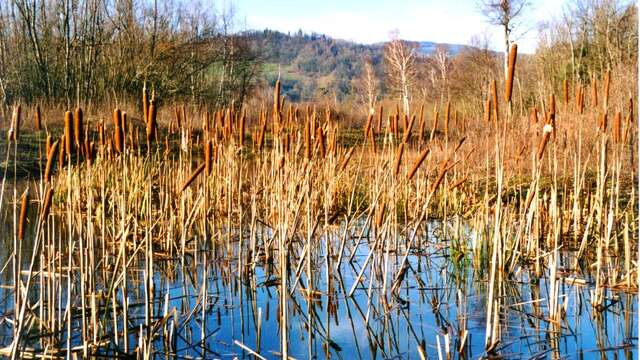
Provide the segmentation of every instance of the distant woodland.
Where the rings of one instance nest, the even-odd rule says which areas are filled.
[[[466,46],[402,41],[401,34],[385,43],[362,45],[317,34],[238,30],[233,10],[218,11],[178,1],[44,0],[11,0],[0,2],[0,102],[6,106],[16,103],[63,103],[108,102],[137,99],[144,84],[164,101],[183,101],[214,106],[264,99],[277,79],[281,79],[283,94],[292,102],[318,101],[349,101],[366,111],[383,99],[410,104],[440,102],[453,98],[467,101],[469,106],[481,108],[491,80],[503,81],[504,52],[489,48],[490,40],[482,35],[471,38]],[[524,109],[539,96],[532,89],[560,89],[564,81],[587,84],[598,74],[610,69],[613,75],[635,84],[637,77],[638,31],[636,6],[631,2],[611,0],[573,0],[563,13],[534,29],[539,33],[539,45],[536,54],[520,56],[516,86],[516,105]],[[518,17],[527,16],[527,8],[523,8]],[[401,75],[407,80],[404,84],[397,83]],[[404,67],[397,66],[404,55]]]

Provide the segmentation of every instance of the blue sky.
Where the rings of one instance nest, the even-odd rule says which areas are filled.
[[[490,38],[493,50],[501,50],[502,34],[499,27],[491,26],[479,12],[475,0],[395,0],[325,0],[321,1],[301,0],[224,0],[227,6],[230,2],[235,9],[239,27],[250,29],[269,29],[294,32],[300,29],[306,32],[324,33],[332,37],[364,43],[374,43],[388,40],[390,31],[398,29],[401,38],[409,40],[422,40],[461,44],[468,44],[472,36],[485,32]],[[519,51],[526,52],[533,52],[536,46],[538,33],[536,27],[538,23],[560,15],[568,0],[531,0],[531,5],[528,11],[529,19],[521,28],[530,30],[518,39]]]

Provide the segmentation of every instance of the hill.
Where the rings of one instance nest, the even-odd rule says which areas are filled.
[[[322,34],[297,32],[293,34],[279,32],[267,29],[262,31],[251,31],[246,33],[256,46],[262,62],[263,77],[267,84],[272,85],[279,76],[282,84],[282,91],[291,101],[304,101],[326,96],[340,100],[352,94],[353,88],[352,83],[360,74],[364,58],[370,58],[379,77],[383,76],[383,43],[369,44],[361,44],[333,38]],[[424,56],[432,54],[440,44],[447,46],[452,54],[459,52],[466,45],[443,44],[427,41],[415,42],[419,55]]]

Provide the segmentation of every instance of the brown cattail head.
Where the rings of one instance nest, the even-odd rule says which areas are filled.
[[[432,185],[430,191],[430,196],[434,194],[444,179],[445,175],[449,168],[448,166],[450,162],[446,159],[441,163],[438,175],[436,179]]]
[[[508,62],[508,69],[505,87],[505,101],[510,103],[512,94],[513,82],[515,70],[517,54],[517,44],[513,43],[510,48]]]
[[[414,163],[408,175],[408,179],[411,180],[421,165],[424,161],[430,150],[429,148],[425,148],[419,155],[414,162]]]
[[[148,120],[148,110],[149,102],[147,90],[146,85],[146,81],[143,85],[142,93],[142,97],[143,117],[143,121],[146,123]]]
[[[378,115],[378,120],[376,128],[376,132],[379,133],[380,133],[381,128],[382,124],[383,114],[383,107],[384,106],[380,105]]]
[[[556,104],[555,95],[553,94],[551,94],[550,98],[549,113],[552,120],[555,119],[556,111]]]
[[[538,122],[538,111],[536,107],[532,107],[530,111],[530,120],[531,124],[537,124]]]
[[[200,173],[202,173],[205,168],[205,164],[203,163],[196,169],[190,177],[182,186],[180,192],[182,192],[191,185],[191,184],[197,177]]]
[[[365,124],[364,131],[364,136],[367,137],[372,125],[373,118],[373,114],[369,114],[367,120]]]
[[[58,154],[58,167],[60,170],[64,166],[64,162],[67,155],[66,154],[65,142],[65,138],[64,135],[60,138],[59,142],[60,142]]]
[[[550,124],[546,124],[543,128],[543,136],[539,145],[536,159],[539,161],[541,160],[550,137],[552,132],[553,132],[553,128]]]
[[[147,144],[150,145],[152,140],[157,141],[157,110],[155,100],[151,100],[149,108],[149,119],[147,123],[146,134],[147,140]]]
[[[598,130],[604,132],[602,133],[606,133],[608,125],[608,117],[606,112],[600,115]]]
[[[413,115],[410,120],[406,128],[404,133],[403,140],[404,143],[408,143],[410,139],[412,129],[415,122],[416,117],[417,116]]]
[[[373,130],[369,132],[369,139],[373,155],[374,154],[376,153],[376,148],[375,135]]]
[[[74,145],[75,144],[73,138],[74,134],[73,127],[73,115],[70,111],[66,111],[64,119],[64,144],[66,155],[69,156],[73,153]]]
[[[123,151],[123,144],[124,130],[122,127],[122,114],[120,109],[116,108],[113,112],[114,134],[114,145],[115,149],[118,153]]]
[[[75,109],[74,118],[74,125],[73,125],[75,145],[79,147],[83,146],[84,140],[83,114],[83,110],[79,107]]]
[[[51,177],[51,173],[53,169],[53,162],[59,145],[58,141],[57,141],[52,144],[50,148],[47,152],[47,161],[44,174],[44,178],[45,182],[49,182]]]
[[[281,102],[280,98],[281,90],[281,84],[280,79],[278,79],[275,84],[274,91],[274,110],[273,108],[274,121],[278,121],[279,119],[281,108],[280,109]]]
[[[394,162],[393,173],[394,177],[397,177],[399,173],[400,168],[404,151],[404,143],[401,143],[398,148]]]
[[[325,147],[325,143],[324,145],[325,139],[324,132],[322,127],[318,127],[316,130],[316,136],[317,140],[316,140],[318,151],[320,158],[324,158],[326,152]]]
[[[34,116],[34,127],[36,131],[40,131],[42,126],[41,121],[41,112],[39,104],[38,106],[37,104],[35,109]]]
[[[51,135],[47,134],[45,142],[45,156],[48,156],[48,154],[51,148],[53,141],[53,139]]]
[[[355,149],[355,147],[351,147],[347,153],[339,169],[339,172],[342,173],[346,168],[352,156]]]
[[[23,194],[21,198],[21,204],[19,220],[18,227],[18,239],[22,241],[23,239],[24,241],[24,229],[26,220],[28,201],[28,190],[26,190]]]
[[[50,210],[52,202],[53,193],[53,189],[49,188],[45,194],[45,196],[43,200],[43,204],[41,209],[40,218],[41,223],[44,223],[48,217]]]
[[[383,227],[382,226],[383,222],[386,208],[386,203],[382,202],[382,204],[378,206],[376,211],[375,218],[375,223],[377,228]]]
[[[622,124],[621,113],[618,111],[616,114],[614,119],[613,136],[614,143],[620,143],[622,139],[622,132],[621,127],[622,129]]]
[[[484,111],[484,120],[487,124],[488,123],[491,121],[491,101],[488,97],[485,102]]]

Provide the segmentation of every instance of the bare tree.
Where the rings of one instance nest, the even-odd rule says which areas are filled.
[[[384,58],[388,77],[395,91],[399,96],[402,102],[405,114],[409,114],[410,91],[415,81],[416,76],[415,55],[415,50],[416,46],[399,39],[397,32],[393,32],[391,37],[391,41],[386,44],[384,54]]]
[[[372,61],[370,58],[366,58],[363,63],[363,68],[360,77],[356,82],[356,94],[365,109],[367,115],[371,115],[374,114],[378,98],[379,88],[379,81],[376,75]]]
[[[508,70],[508,56],[511,44],[511,37],[512,33],[519,25],[520,18],[529,4],[528,0],[478,0],[478,3],[480,10],[486,17],[491,24],[503,27],[504,41],[504,66],[505,78]]]
[[[444,101],[445,93],[447,98],[449,97],[449,83],[448,85],[449,76],[450,60],[448,47],[445,45],[438,45],[434,55],[433,56],[440,75],[441,84],[440,89],[440,93],[441,101]]]

